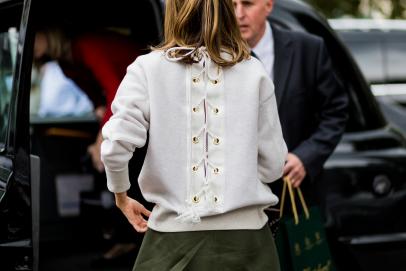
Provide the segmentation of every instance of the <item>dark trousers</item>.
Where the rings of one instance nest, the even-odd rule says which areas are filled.
[[[201,231],[177,232],[159,232],[149,229],[146,234],[134,266],[133,271],[215,271],[219,270],[230,271],[242,271],[246,270],[257,271],[280,271],[278,255],[269,225],[265,225],[262,229],[254,230],[223,230]]]

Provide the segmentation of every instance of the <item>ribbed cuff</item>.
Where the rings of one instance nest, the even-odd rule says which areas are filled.
[[[128,167],[126,167],[126,168],[120,171],[111,171],[107,169],[106,168],[107,185],[108,189],[112,192],[117,193],[124,192],[130,189],[130,185]]]

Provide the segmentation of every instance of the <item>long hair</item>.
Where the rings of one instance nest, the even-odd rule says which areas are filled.
[[[203,46],[205,47],[211,59],[220,66],[231,66],[241,61],[250,57],[250,51],[248,45],[241,35],[235,15],[232,0],[167,0],[166,4],[164,30],[164,41],[152,50],[165,50],[179,46],[197,48]],[[184,58],[182,62],[189,63],[194,62],[193,54]],[[231,58],[223,59],[220,52],[225,52],[231,55]],[[183,52],[177,52],[178,56]]]
[[[61,29],[54,27],[52,28],[48,28],[45,33],[48,41],[48,47],[49,45],[48,52],[49,56],[53,59],[59,60],[64,59],[69,59],[71,56],[71,50],[70,46],[71,46],[69,38],[66,35]]]
[[[35,59],[34,62],[37,66],[40,66],[44,63],[50,60],[54,60],[66,62],[72,62],[71,42],[70,38],[65,34],[63,30],[57,27],[53,26],[48,26],[46,27],[42,27],[37,30],[37,35],[42,35],[46,39],[47,47],[46,52],[39,59]]]

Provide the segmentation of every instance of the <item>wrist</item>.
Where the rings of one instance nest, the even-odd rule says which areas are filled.
[[[119,193],[115,193],[115,200],[116,206],[120,208],[120,207],[125,205],[127,201],[128,197],[127,198],[127,194],[126,192],[123,192]]]

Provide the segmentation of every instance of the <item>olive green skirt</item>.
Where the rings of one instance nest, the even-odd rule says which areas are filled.
[[[229,230],[207,231],[185,232],[159,232],[149,229],[145,235],[143,242],[134,266],[133,271],[184,271],[188,270],[193,271],[219,271],[226,270],[239,271],[245,270],[260,271],[264,270],[269,271],[280,271],[278,256],[272,235],[268,225],[259,230]]]

